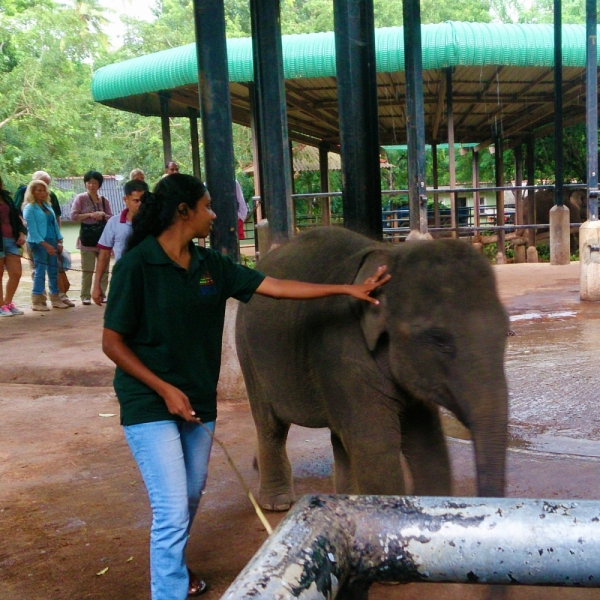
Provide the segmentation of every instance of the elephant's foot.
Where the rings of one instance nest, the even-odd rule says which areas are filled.
[[[261,493],[259,503],[262,509],[281,512],[289,510],[295,499],[288,493],[273,495],[266,494],[262,494]]]

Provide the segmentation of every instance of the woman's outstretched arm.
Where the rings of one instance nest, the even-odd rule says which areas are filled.
[[[358,299],[378,304],[378,300],[368,295],[374,290],[388,281],[392,277],[386,273],[387,265],[382,265],[377,270],[375,274],[369,277],[361,284],[318,284],[272,278],[267,276],[257,289],[256,293],[278,299],[311,299],[337,295],[349,295]]]

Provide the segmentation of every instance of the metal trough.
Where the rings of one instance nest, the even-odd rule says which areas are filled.
[[[227,600],[260,599],[277,600],[339,598],[352,599],[367,598],[368,588],[374,581],[429,582],[600,587],[600,503],[595,501],[491,498],[467,498],[319,495],[302,497],[232,584],[222,598]]]

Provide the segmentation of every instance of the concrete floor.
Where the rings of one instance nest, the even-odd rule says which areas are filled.
[[[134,600],[148,597],[147,545],[149,510],[140,478],[123,440],[117,416],[118,407],[111,388],[112,366],[99,350],[103,309],[79,304],[72,309],[0,319],[1,360],[0,373],[0,596],[3,600],[107,598]],[[506,365],[510,394],[510,436],[507,493],[512,497],[600,499],[600,415],[596,412],[599,377],[595,361],[600,340],[600,305],[579,302],[579,263],[559,268],[547,264],[495,266],[500,294],[510,315],[515,336],[508,338]],[[207,599],[219,597],[266,537],[220,450],[214,450],[207,493],[189,545],[189,562],[212,584]],[[289,449],[298,493],[331,492],[332,459],[327,431],[292,428]],[[237,400],[228,381],[235,378],[234,368],[226,377],[220,399],[219,432],[253,490],[258,480],[252,469],[253,426],[246,402]],[[489,593],[484,586],[416,584],[396,587],[372,586],[371,598],[480,599]],[[472,451],[468,436],[449,415],[446,419],[457,496],[474,494]],[[600,590],[513,587],[508,590],[508,599],[600,599]],[[21,306],[28,306],[30,280],[26,270],[18,296]],[[270,523],[277,524],[283,515],[269,514]],[[78,287],[78,274],[70,273],[74,289]]]

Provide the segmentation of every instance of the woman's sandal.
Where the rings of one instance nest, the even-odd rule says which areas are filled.
[[[193,597],[200,596],[208,590],[208,586],[205,581],[202,580],[188,568],[189,582],[188,593],[188,597]]]

